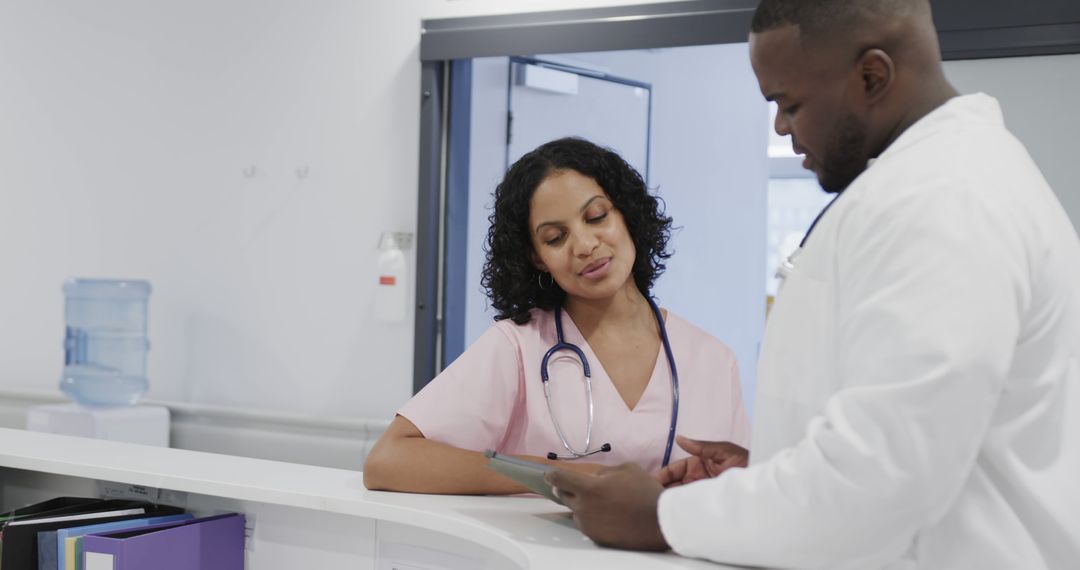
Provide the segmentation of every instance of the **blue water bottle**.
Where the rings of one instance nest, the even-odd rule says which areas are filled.
[[[147,336],[147,308],[150,286],[149,282],[136,280],[88,279],[69,279],[64,282],[66,331],[64,343],[64,369],[60,387],[72,400],[82,405],[92,407],[126,406],[135,404],[148,390],[148,381],[146,377],[146,358],[149,347]]]

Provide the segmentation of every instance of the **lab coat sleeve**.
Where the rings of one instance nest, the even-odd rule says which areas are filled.
[[[835,294],[837,391],[832,394],[799,443],[750,468],[730,471],[718,478],[663,492],[658,511],[665,538],[677,553],[729,563],[784,568],[876,568],[896,559],[909,549],[918,530],[942,518],[970,474],[1003,386],[1019,331],[1019,317],[1028,296],[1025,250],[1001,211],[994,211],[972,190],[953,186],[900,193],[879,205],[857,204],[840,222],[836,255]]]
[[[519,347],[499,325],[493,325],[459,357],[401,408],[398,413],[411,421],[428,439],[470,450],[498,449],[505,438],[515,409],[523,392],[523,376]]]

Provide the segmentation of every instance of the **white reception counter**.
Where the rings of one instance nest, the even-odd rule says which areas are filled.
[[[577,530],[566,509],[539,497],[480,497],[413,495],[365,490],[360,472],[8,429],[0,429],[0,508],[8,509],[63,494],[142,496],[187,508],[198,515],[237,510],[248,515],[247,569],[252,570],[320,569],[435,570],[527,568],[716,569],[722,566],[667,554],[644,554],[598,548]]]

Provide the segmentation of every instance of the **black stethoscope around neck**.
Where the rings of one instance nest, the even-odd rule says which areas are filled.
[[[838,199],[842,193],[837,193],[816,216],[801,240],[798,247],[780,263],[775,274],[775,278],[786,280],[795,268],[795,261],[801,254],[811,234],[818,223]]]
[[[584,353],[578,346],[565,341],[561,317],[562,309],[560,305],[554,310],[557,341],[546,353],[541,362],[541,377],[544,393],[552,423],[559,438],[568,455],[560,455],[554,452],[547,453],[548,459],[554,460],[558,459],[569,460],[582,458],[598,453],[611,451],[612,447],[610,443],[605,443],[596,449],[590,450],[594,413],[590,365]],[[577,355],[581,362],[584,375],[587,410],[587,421],[584,447],[581,451],[571,445],[557,418],[552,403],[549,386],[548,361],[556,352],[567,350]],[[667,334],[666,327],[661,311],[652,298],[647,298],[658,324],[659,332],[670,370],[672,391],[672,411],[666,446],[661,466],[668,466],[675,439],[679,404],[679,385],[676,364]]]

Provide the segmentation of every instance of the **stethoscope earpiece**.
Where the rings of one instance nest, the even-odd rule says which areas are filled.
[[[571,455],[561,456],[553,452],[549,452],[546,457],[550,460],[568,460],[577,459],[590,456],[597,453],[603,453],[610,452],[612,448],[611,443],[604,443],[599,449],[583,452],[574,452],[573,450]]]

